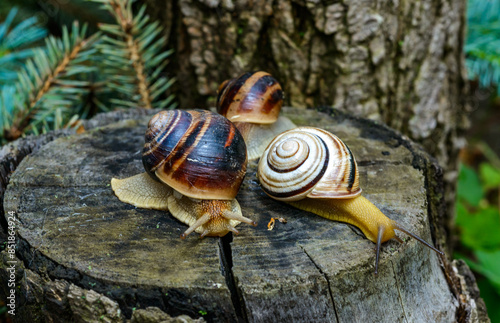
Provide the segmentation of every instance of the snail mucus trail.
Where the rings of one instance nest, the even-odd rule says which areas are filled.
[[[444,254],[416,235],[405,229],[402,225],[386,216],[374,205],[361,195],[358,168],[354,157],[349,148],[336,136],[322,129],[310,127],[300,127],[285,132],[277,136],[266,149],[259,162],[258,169],[258,176],[261,187],[265,193],[274,199],[288,203],[302,210],[314,213],[331,220],[348,223],[358,227],[369,240],[376,243],[375,273],[377,273],[381,243],[385,242],[393,238],[402,242],[395,234],[395,229],[405,233],[439,254]]]
[[[167,210],[176,218],[190,227],[181,235],[182,239],[194,231],[204,236],[223,236],[230,231],[239,233],[234,227],[243,222],[256,226],[255,222],[243,216],[239,205],[235,197],[246,173],[246,145],[238,130],[224,117],[212,112],[200,110],[185,111],[181,110],[160,111],[149,122],[145,137],[142,159],[146,172],[124,179],[111,179],[111,186],[116,195],[121,201],[143,208]]]
[[[259,71],[257,72],[247,72],[235,78],[224,81],[219,87],[216,105],[217,112],[232,121],[241,133],[247,145],[248,157],[249,160],[258,159],[271,140],[278,134],[282,132],[296,127],[292,121],[285,117],[279,116],[282,105],[283,105],[284,93],[278,81],[267,72]]]

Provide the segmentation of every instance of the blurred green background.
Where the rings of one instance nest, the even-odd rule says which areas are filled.
[[[1,0],[0,5],[0,143],[5,143],[27,133],[38,133],[70,126],[75,126],[80,118],[90,117],[107,109],[109,97],[114,98],[114,105],[131,106],[145,104],[140,93],[127,97],[131,89],[121,85],[113,87],[109,85],[126,83],[136,76],[134,72],[120,71],[121,79],[114,77],[117,68],[122,68],[121,53],[115,49],[125,45],[109,37],[97,45],[113,59],[97,57],[97,61],[104,61],[104,67],[98,73],[86,60],[96,60],[93,49],[83,50],[69,70],[74,75],[83,73],[88,76],[84,79],[65,75],[56,81],[45,102],[35,102],[36,91],[20,97],[14,85],[24,67],[29,72],[23,76],[24,86],[36,86],[45,68],[50,73],[52,60],[58,60],[55,54],[50,55],[50,51],[58,49],[73,50],[81,41],[68,35],[78,34],[82,37],[95,33],[120,36],[119,25],[120,21],[110,8],[102,8],[101,0],[68,0],[56,2],[29,0]],[[467,10],[467,27],[464,51],[470,87],[470,127],[467,137],[468,145],[461,150],[456,205],[456,241],[454,257],[464,259],[475,273],[482,297],[486,303],[491,322],[500,322],[500,189],[500,0],[469,0]],[[155,94],[150,103],[154,106],[165,108],[175,106],[174,96],[163,94],[174,80],[146,69],[156,66],[170,54],[161,47],[165,43],[159,38],[161,28],[144,18],[136,21],[141,30],[131,31],[146,44],[153,44],[151,52],[143,49],[144,53],[152,62],[151,66],[145,66],[150,83],[150,93]],[[137,3],[129,8],[123,8],[125,15],[128,9],[140,13],[143,9]],[[0,304],[0,313],[4,314],[7,309]],[[54,37],[63,38],[63,43],[57,43]],[[68,95],[78,99],[69,103]],[[72,25],[76,19],[81,25]],[[74,101],[82,102],[75,107]],[[29,58],[33,58],[33,63],[28,63]],[[62,106],[56,110],[52,106]],[[105,90],[102,83],[108,84]]]
[[[486,304],[491,322],[500,323],[500,260],[500,216],[499,212],[500,202],[500,83],[500,0],[469,0],[467,11],[467,31],[464,49],[467,70],[470,83],[470,128],[467,135],[468,145],[461,151],[460,158],[461,163],[458,181],[458,187],[456,203],[456,243],[454,257],[464,259],[475,274],[481,295]]]

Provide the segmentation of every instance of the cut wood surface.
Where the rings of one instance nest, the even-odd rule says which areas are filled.
[[[47,306],[60,307],[58,311],[68,311],[63,318],[75,320],[74,306],[61,306],[46,290],[60,281],[66,297],[72,288],[97,294],[117,305],[114,315],[99,312],[110,321],[130,319],[134,310],[156,307],[171,315],[187,314],[210,321],[295,322],[327,321],[336,322],[453,322],[465,312],[467,321],[471,316],[470,300],[459,299],[455,284],[457,273],[450,272],[447,260],[403,234],[404,244],[391,241],[383,245],[378,275],[374,275],[375,245],[354,227],[322,218],[268,198],[259,187],[256,177],[256,161],[249,164],[246,177],[237,197],[244,215],[259,222],[257,227],[239,224],[240,235],[200,239],[196,233],[183,240],[178,237],[187,227],[172,217],[168,212],[140,209],[119,201],[110,188],[111,177],[123,178],[143,172],[141,154],[148,115],[91,130],[83,134],[60,138],[44,145],[36,152],[26,157],[11,176],[4,198],[4,212],[14,211],[17,217],[18,255],[25,271],[38,277],[26,286],[42,299],[33,300],[47,317]],[[335,133],[350,147],[358,162],[363,194],[387,215],[427,241],[432,242],[430,226],[438,233],[439,201],[434,183],[432,162],[420,149],[389,129],[364,120],[354,118],[326,109],[326,113],[286,107],[284,113],[298,125],[315,125]],[[271,217],[284,217],[288,223],[277,222],[273,230],[266,230]],[[0,274],[5,271],[5,261]]]

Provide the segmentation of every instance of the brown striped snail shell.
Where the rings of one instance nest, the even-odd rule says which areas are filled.
[[[240,131],[247,144],[248,154],[248,159],[250,160],[259,158],[267,145],[276,135],[286,130],[296,127],[288,118],[279,115],[283,103],[284,95],[282,88],[278,81],[267,72],[259,71],[245,73],[236,78],[231,79],[224,82],[219,86],[216,107],[218,112],[233,122]]]
[[[160,180],[184,195],[199,199],[210,199],[231,200],[236,196],[246,172],[246,150],[244,141],[236,128],[222,116],[206,111],[191,111],[173,110],[158,113],[150,121],[146,132],[142,158],[144,167],[153,178]]]
[[[283,103],[284,95],[283,91],[278,81],[267,72],[260,71],[258,72],[248,72],[241,75],[239,77],[227,80],[221,84],[218,91],[217,106],[217,111],[233,122],[247,122],[264,124],[273,123],[277,120]]]
[[[181,238],[196,230],[202,236],[222,236],[231,231],[237,233],[235,226],[241,222],[257,225],[253,221],[242,216],[239,205],[235,198],[246,172],[246,147],[244,141],[236,127],[224,117],[208,111],[194,111],[171,110],[159,112],[149,122],[145,137],[142,160],[146,172],[123,180],[112,179],[111,184],[115,193],[120,200],[138,207],[169,210],[174,217],[190,226]]]
[[[438,253],[443,254],[421,238],[410,232],[395,221],[388,218],[374,205],[361,195],[361,189],[359,185],[359,173],[355,159],[349,148],[336,136],[322,129],[310,127],[300,127],[284,132],[273,139],[261,157],[258,167],[258,176],[261,187],[265,193],[274,199],[286,202],[300,209],[317,214],[331,220],[349,223],[359,228],[369,240],[377,244],[375,264],[375,274],[378,270],[378,262],[381,243],[394,238],[401,242],[395,233],[395,229],[404,232]]]

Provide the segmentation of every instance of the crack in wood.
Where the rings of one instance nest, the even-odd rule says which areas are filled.
[[[330,284],[330,282],[327,275],[314,260],[308,253],[304,247],[303,245],[298,244],[298,245],[302,250],[308,258],[317,269],[322,276],[323,276],[326,281],[328,289],[328,291],[332,304],[336,319],[337,322],[340,322],[338,315],[334,298],[332,292]]]
[[[405,321],[408,322],[408,319],[406,314],[405,309],[403,302],[399,285],[400,284],[397,275],[394,273],[396,272],[394,262],[391,260],[390,260],[393,271],[396,284],[396,287],[398,292],[398,296]]]
[[[231,244],[233,237],[232,232],[223,237],[219,238],[219,254],[221,269],[221,273],[225,278],[226,284],[229,290],[231,295],[231,299],[235,313],[237,317],[237,322],[248,322],[248,316],[246,312],[243,299],[238,292],[236,281],[232,269],[233,266]]]

